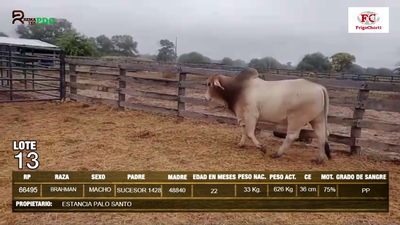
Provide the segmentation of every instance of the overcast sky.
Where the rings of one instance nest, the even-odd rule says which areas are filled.
[[[272,56],[282,63],[291,62],[296,65],[305,54],[319,51],[328,56],[338,52],[348,52],[356,56],[356,63],[364,67],[386,67],[393,68],[394,64],[400,60],[400,26],[394,21],[400,21],[400,0],[342,0],[338,1],[322,0],[129,0],[34,0],[2,0],[0,6],[0,30],[12,36],[17,25],[12,25],[11,11],[15,9],[19,9],[25,11],[25,17],[49,17],[64,18],[72,22],[74,27],[80,32],[86,35],[95,37],[104,34],[110,37],[116,34],[130,34],[138,44],[138,49],[141,54],[157,54],[158,41],[165,38],[174,41],[178,36],[178,54],[197,51],[213,59],[221,59],[226,56],[236,59],[240,58],[247,62],[253,58]],[[390,7],[390,34],[348,34],[348,6],[357,7],[363,7],[386,6]]]

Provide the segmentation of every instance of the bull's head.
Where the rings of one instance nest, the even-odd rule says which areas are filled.
[[[206,82],[207,86],[207,90],[204,98],[208,101],[212,100],[212,99],[225,102],[230,101],[226,98],[235,98],[235,96],[239,95],[242,87],[246,82],[250,80],[258,77],[259,75],[256,69],[252,68],[247,68],[242,71],[236,76],[234,78],[218,74],[211,75]]]
[[[217,93],[220,92],[221,90],[225,90],[225,88],[221,85],[222,81],[221,78],[223,77],[220,75],[213,75],[209,77],[206,82],[207,86],[207,90],[205,96],[205,100],[209,101],[213,99],[218,99],[219,101],[220,95]]]

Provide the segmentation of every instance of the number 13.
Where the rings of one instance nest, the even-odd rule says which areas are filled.
[[[40,163],[39,164],[38,158],[39,160],[39,154],[36,152],[29,152],[26,157],[29,159],[31,159],[31,162],[29,162],[26,163],[26,165],[30,170],[34,170],[38,168]],[[18,159],[18,169],[21,170],[23,169],[23,155],[22,151],[17,154],[13,156],[15,157],[13,158]],[[32,162],[34,162],[34,163],[33,167],[31,163]],[[30,158],[33,156],[34,156],[34,158]]]

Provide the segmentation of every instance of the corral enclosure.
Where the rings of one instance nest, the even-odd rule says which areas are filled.
[[[128,108],[177,116],[181,118],[193,118],[234,125],[237,123],[232,114],[227,111],[224,107],[214,102],[208,102],[203,99],[206,87],[204,82],[210,74],[220,74],[235,76],[240,71],[223,69],[190,67],[183,65],[148,63],[129,63],[115,61],[68,59],[69,73],[67,73],[68,98],[80,101],[101,103],[120,108]],[[330,95],[329,129],[331,134],[329,140],[335,143],[338,148],[349,146],[348,150],[354,154],[360,153],[361,148],[367,153],[373,153],[393,159],[398,159],[400,151],[400,141],[399,137],[400,127],[400,84],[396,77],[372,76],[345,77],[341,74],[327,74],[303,73],[302,71],[276,70],[272,69],[260,75],[266,80],[273,80],[292,79],[302,77],[321,84],[327,87]],[[261,130],[272,130],[284,132],[284,127],[266,123],[260,123],[257,128]],[[300,135],[300,140],[315,136],[310,129],[303,129]]]
[[[62,99],[65,95],[64,91],[65,71],[64,53],[56,46],[37,40],[0,37],[0,103],[10,102],[58,100]]]
[[[323,170],[328,171],[347,170],[352,171],[363,170],[368,171],[379,170],[390,171],[390,213],[324,213],[134,213],[43,213],[39,214],[23,213],[19,214],[11,213],[11,171],[15,169],[13,155],[8,146],[0,146],[0,160],[5,169],[0,171],[0,186],[4,190],[0,198],[0,214],[5,224],[23,223],[32,224],[78,224],[82,223],[117,224],[287,224],[312,222],[316,224],[365,224],[398,222],[400,218],[398,161],[391,163],[364,156],[348,157],[346,152],[371,153],[375,156],[385,156],[392,160],[398,158],[400,122],[399,111],[399,84],[389,78],[382,82],[375,82],[371,77],[368,82],[344,80],[332,74],[330,79],[322,79],[320,74],[307,78],[304,72],[303,77],[328,86],[331,102],[329,122],[333,147],[333,160],[322,166],[313,165],[308,161],[315,155],[309,144],[296,143],[282,159],[270,159],[250,145],[243,151],[234,149],[240,137],[240,131],[236,125],[234,117],[221,106],[213,102],[204,102],[205,80],[209,75],[217,73],[231,75],[238,74],[236,70],[209,69],[151,63],[118,62],[68,59],[67,97],[79,101],[75,103],[67,101],[63,104],[39,103],[0,105],[0,109],[4,118],[0,124],[6,131],[3,138],[9,143],[17,137],[40,140],[41,170],[78,171],[96,170],[135,171],[151,170],[182,171],[228,170],[245,171],[251,169],[261,171],[290,171]],[[267,80],[291,79],[303,76],[300,71],[270,70],[268,74],[260,74]],[[260,141],[268,144],[268,154],[272,154],[283,142],[273,137],[265,137],[269,132],[260,132]],[[258,128],[283,131],[283,127],[263,123]],[[41,71],[43,75],[58,76],[50,71]],[[302,131],[303,138],[314,133],[308,131]],[[182,122],[175,118],[189,118]],[[138,109],[133,111],[119,109]],[[85,103],[102,103],[97,105]]]

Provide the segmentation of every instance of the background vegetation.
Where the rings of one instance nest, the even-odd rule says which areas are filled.
[[[197,52],[184,53],[178,57],[175,51],[175,44],[169,40],[165,39],[160,39],[158,54],[154,55],[144,54],[140,55],[138,49],[138,42],[134,41],[132,36],[125,34],[114,35],[110,37],[103,34],[97,37],[88,37],[79,32],[73,27],[72,23],[65,19],[56,19],[54,24],[25,25],[21,24],[15,29],[20,38],[35,39],[57,45],[64,49],[67,55],[76,56],[94,56],[102,57],[106,56],[143,57],[161,62],[200,63],[217,63],[230,66],[239,67],[251,67],[255,68],[260,72],[265,72],[268,68],[281,69],[293,69],[317,72],[346,72],[356,74],[366,74],[393,75],[394,71],[387,68],[364,68],[356,64],[356,57],[350,53],[342,52],[337,53],[331,56],[326,56],[319,52],[306,54],[300,62],[295,66],[290,62],[282,63],[270,56],[265,57],[258,59],[257,58],[251,59],[247,64],[244,60],[225,57],[220,60],[214,60]],[[0,36],[7,37],[7,34],[0,32]]]

